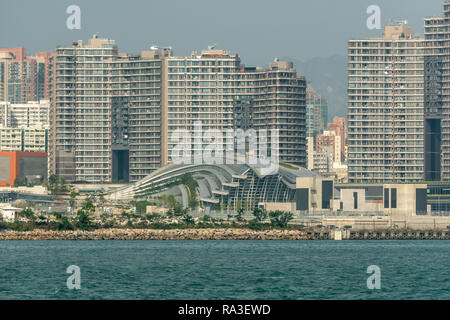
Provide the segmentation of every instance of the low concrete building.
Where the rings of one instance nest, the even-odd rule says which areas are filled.
[[[259,203],[258,206],[260,208],[270,212],[273,211],[287,211],[292,212],[296,210],[296,203],[292,202],[288,202],[284,203],[280,202],[269,202],[265,203]]]
[[[336,185],[336,196],[333,200],[333,207],[335,211],[352,212],[371,213],[385,214],[391,216],[405,216],[426,215],[430,213],[430,208],[427,204],[427,184],[369,184],[365,185],[361,184],[344,184],[342,185]]]
[[[317,175],[312,177],[298,177],[296,180],[296,211],[306,211],[310,212],[319,211],[332,211],[332,202],[334,190],[333,185],[333,180],[321,177]]]
[[[345,184],[343,185],[336,185],[336,196],[333,200],[333,208],[335,211],[356,212],[383,212],[383,189],[381,185],[352,185]]]
[[[405,216],[426,215],[431,212],[427,205],[427,184],[383,184],[383,212],[394,217]]]
[[[13,151],[11,152],[0,152],[0,186],[13,186],[17,180],[30,182],[35,181],[43,182],[43,181],[47,176],[47,153],[41,152],[19,152]]]
[[[165,214],[170,210],[167,208],[165,208],[153,205],[147,205],[146,208],[146,214]]]
[[[333,179],[325,178],[318,175],[306,177],[296,177],[295,192],[294,202],[273,202],[259,203],[258,206],[268,211],[275,211],[277,210],[293,212],[301,212],[311,214],[317,212],[330,212],[333,208],[333,196],[334,192],[333,183]]]
[[[18,217],[18,212],[22,211],[20,210],[22,209],[13,207],[9,204],[3,204],[5,205],[0,205],[0,214],[5,221],[11,222],[17,219]]]

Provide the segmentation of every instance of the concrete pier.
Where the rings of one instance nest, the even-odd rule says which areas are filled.
[[[431,230],[427,231],[407,230],[403,230],[365,231],[356,231],[346,230],[342,232],[342,239],[361,240],[450,240],[450,231],[435,231]]]

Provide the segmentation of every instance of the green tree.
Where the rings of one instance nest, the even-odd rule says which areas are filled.
[[[170,208],[174,208],[177,204],[177,202],[174,196],[173,195],[169,195],[168,197],[167,195],[167,204],[168,204]]]
[[[55,175],[51,175],[44,183],[44,185],[47,189],[52,195],[59,195],[64,194],[68,192],[68,187],[65,180]]]
[[[263,225],[255,219],[253,219],[249,221],[247,225],[248,228],[254,230],[261,230],[263,227]]]
[[[157,221],[161,219],[161,215],[157,213],[153,213],[151,214],[146,214],[145,219],[150,222],[152,222]]]
[[[182,205],[177,202],[175,206],[174,205],[173,210],[174,216],[179,216],[177,217],[183,216],[186,212],[187,214],[187,210],[185,209],[183,209]]]
[[[74,228],[72,224],[69,220],[67,216],[60,214],[57,217],[56,224],[56,228],[59,230],[73,230]]]
[[[78,228],[83,230],[87,230],[93,227],[93,215],[95,211],[95,207],[92,201],[93,200],[87,199],[83,204],[82,208],[76,212],[76,224]]]
[[[211,216],[205,214],[201,219],[202,223],[209,224],[207,223],[212,223],[213,221]]]
[[[136,213],[140,214],[144,214],[146,213],[146,209],[147,205],[151,205],[151,202],[145,200],[143,201],[136,201],[135,208],[136,206]]]
[[[76,216],[76,224],[79,229],[84,230],[89,230],[93,225],[93,220],[92,216],[90,212],[84,209],[81,209],[77,211]]]
[[[95,207],[92,200],[90,199],[86,199],[83,204],[82,209],[87,211],[91,214],[93,214],[95,211]]]
[[[110,228],[114,226],[114,220],[111,215],[104,212],[102,214],[101,212],[100,218],[101,224],[103,228]]]
[[[193,199],[189,200],[189,207],[193,209],[195,209],[198,205],[198,201],[196,199]]]
[[[131,219],[131,214],[125,211],[122,211],[120,216],[120,220],[123,221]]]
[[[76,206],[76,197],[80,194],[74,190],[73,189],[70,193],[70,198],[69,203],[71,208],[75,208]]]
[[[293,218],[293,214],[290,212],[280,211],[276,210],[278,211],[271,212],[269,213],[269,217],[271,221],[272,225],[284,228],[285,226],[286,228],[288,224]]]
[[[19,213],[18,215],[21,217],[31,220],[35,220],[36,218],[34,214],[34,211],[30,208],[26,208],[20,212]]]
[[[253,215],[258,222],[261,222],[265,220],[268,216],[267,211],[266,211],[263,209],[256,207],[252,212]]]
[[[28,185],[27,181],[23,180],[19,178],[18,178],[14,180],[14,187],[27,186],[28,186]]]
[[[235,217],[237,222],[243,222],[246,220],[243,217],[244,213],[244,209],[242,207],[240,208],[239,208]]]
[[[184,223],[188,225],[193,225],[195,223],[193,217],[186,212],[184,212],[182,218],[183,223]]]
[[[173,218],[175,215],[173,208],[172,208],[167,211],[167,215],[169,218]]]

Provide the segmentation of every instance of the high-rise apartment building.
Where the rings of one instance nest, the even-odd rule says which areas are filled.
[[[33,57],[27,57],[25,48],[0,48],[0,101],[15,103],[26,103],[30,101],[38,101],[42,99],[48,99],[48,93],[46,88],[48,87],[48,66],[50,53],[38,53]]]
[[[200,55],[193,54],[188,57],[171,57],[167,58],[168,71],[167,80],[168,93],[167,106],[169,132],[182,129],[194,133],[196,122],[201,122],[203,130],[218,130],[222,132],[233,128],[233,112],[236,111],[235,106],[243,106],[244,102],[251,105],[251,129],[279,129],[279,147],[278,151],[281,162],[286,162],[306,166],[305,119],[305,79],[297,75],[292,63],[281,61],[275,61],[270,64],[268,69],[262,68],[246,68],[241,65],[239,56],[231,54],[224,50],[209,49],[201,51]],[[168,142],[169,151],[174,149],[175,143]],[[224,148],[233,148],[225,145]]]
[[[123,128],[119,131],[124,132],[128,131],[128,142],[125,139],[114,144],[119,145],[125,150],[127,142],[129,151],[129,174],[126,167],[122,166],[120,177],[124,180],[136,181],[142,179],[158,168],[167,163],[167,137],[168,133],[167,124],[167,109],[163,107],[167,105],[167,88],[162,85],[167,79],[167,73],[163,72],[167,67],[166,58],[173,54],[170,48],[160,48],[153,50],[143,51],[139,57],[129,57],[120,63],[122,91],[117,93],[116,102],[119,106],[121,102],[123,107],[128,106],[128,121],[123,117]],[[123,158],[113,162],[119,164],[125,162],[127,154],[123,152]],[[116,109],[126,113],[127,108]],[[123,104],[123,100],[128,100],[129,104]]]
[[[34,127],[49,128],[49,100],[42,100],[38,102],[33,101],[23,104],[12,104],[8,102],[0,102],[0,126],[16,128],[21,127]]]
[[[12,104],[8,102],[0,102],[0,151],[14,151],[37,152],[47,152],[48,148],[49,114],[49,102],[45,100],[38,102],[30,102],[23,104]]]
[[[362,183],[410,182],[424,180],[424,48],[425,44],[424,39],[413,36],[413,29],[402,23],[386,26],[382,37],[348,41],[348,160],[349,182]]]
[[[425,179],[428,181],[450,180],[450,50],[450,1],[444,1],[443,15],[439,17],[430,17],[424,19],[425,53],[425,156]]]
[[[33,57],[35,59],[38,66],[38,70],[36,90],[36,99],[43,100],[49,100],[49,68],[50,58],[52,54],[51,52],[36,52]]]
[[[322,153],[326,149],[332,150],[330,155],[332,162],[338,163],[342,163],[342,156],[341,147],[342,143],[341,136],[334,131],[330,130],[325,130],[321,135],[316,136],[316,153]]]
[[[49,129],[40,127],[0,127],[0,151],[13,151],[36,152],[48,152],[48,133]]]
[[[306,90],[306,117],[307,133],[306,133],[308,137],[314,137],[319,134],[324,130],[328,120],[328,107],[327,100],[316,92],[309,83]]]
[[[243,96],[250,101],[253,115],[252,127],[256,129],[279,129],[280,161],[304,165],[306,161],[305,138],[305,79],[297,75],[291,63],[276,61],[267,69],[242,67],[239,56],[213,48],[181,57],[173,56],[171,48],[154,47],[137,55],[120,54],[113,40],[94,37],[86,45],[81,41],[57,48],[55,55],[51,57],[50,71],[51,111],[50,172],[62,176],[68,181],[102,182],[115,181],[138,181],[171,160],[171,151],[181,142],[171,139],[171,134],[178,130],[185,130],[190,133],[196,132],[196,124],[201,123],[202,131],[213,129],[223,132],[234,128],[233,119],[234,106]],[[191,144],[192,153],[197,145]]]
[[[342,162],[346,162],[346,134],[347,131],[346,126],[346,120],[345,118],[341,118],[335,117],[332,122],[327,125],[328,132],[329,131],[335,132],[335,136],[336,135],[340,137],[340,160],[336,161]]]
[[[51,58],[50,73],[51,107],[50,172],[61,176],[70,181],[97,182],[122,181],[137,180],[161,166],[161,58],[154,52],[144,52],[140,55],[119,54],[118,49],[113,40],[99,38],[95,35],[86,45],[81,41],[75,42],[70,46],[57,47],[55,56]]]
[[[306,142],[306,81],[304,77],[298,76],[292,62],[282,61],[276,60],[269,64],[269,69],[264,69],[258,68],[254,71],[245,71],[249,74],[246,77],[249,81],[247,85],[248,91],[254,102],[253,128],[257,130],[264,130],[279,129],[279,142],[278,153],[280,162],[291,163],[303,167],[307,167]]]
[[[57,47],[55,55],[50,58],[50,76],[51,126],[49,160],[50,173],[56,174],[69,181],[111,181],[111,158],[113,129],[112,122],[113,103],[112,90],[112,64],[119,52],[113,40],[99,39],[95,37],[86,45],[81,41],[75,42],[70,46],[63,46]]]
[[[167,112],[167,129],[169,133],[179,130],[185,130],[193,136],[199,129],[194,126],[200,123],[202,132],[209,130],[217,130],[223,133],[233,128],[233,105],[237,92],[238,85],[236,81],[241,68],[239,55],[233,55],[226,51],[211,48],[207,50],[203,50],[200,54],[193,52],[191,56],[181,57],[170,56],[165,60],[167,76],[163,86],[167,88],[167,99],[163,99],[163,107]],[[174,151],[177,145],[185,145],[182,141],[169,140],[164,142],[163,147],[167,146],[170,151]],[[192,144],[191,151],[193,156],[204,147],[203,143]],[[227,146],[225,140],[224,149],[232,150],[233,146]],[[168,161],[172,161],[168,150]]]

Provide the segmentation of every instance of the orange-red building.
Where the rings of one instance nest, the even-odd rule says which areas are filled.
[[[43,152],[30,152],[8,151],[0,151],[0,186],[14,186],[16,179],[20,179],[21,181],[42,180],[47,177],[47,153]]]

